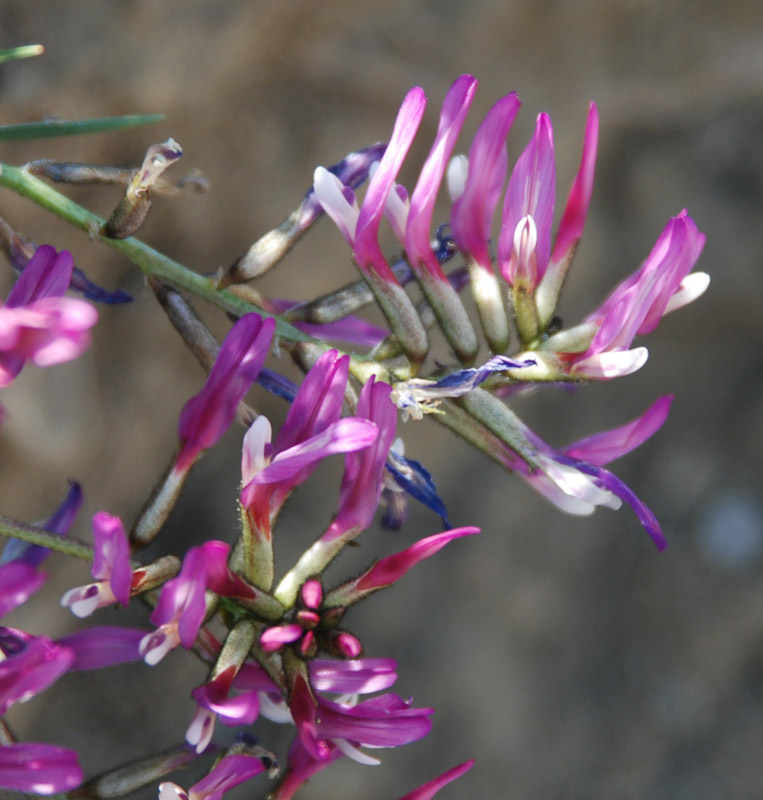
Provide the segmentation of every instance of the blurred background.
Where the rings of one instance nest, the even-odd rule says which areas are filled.
[[[399,103],[410,86],[423,85],[431,102],[401,180],[411,187],[435,133],[441,99],[459,73],[472,72],[481,82],[457,150],[465,151],[482,117],[498,98],[516,89],[524,105],[508,139],[511,162],[525,146],[540,110],[553,117],[560,207],[577,168],[588,102],[595,99],[602,119],[595,189],[584,237],[559,312],[568,323],[580,319],[645,258],[668,219],[686,207],[708,239],[698,267],[713,276],[707,296],[664,321],[648,339],[650,361],[636,375],[569,394],[548,389],[516,399],[512,407],[546,440],[557,446],[635,418],[660,394],[676,393],[671,415],[658,436],[612,467],[658,515],[671,546],[659,555],[628,508],[583,519],[564,516],[518,480],[429,420],[401,426],[407,453],[431,468],[454,525],[480,525],[479,538],[456,542],[389,592],[372,598],[346,619],[370,654],[400,661],[399,693],[437,709],[432,734],[413,746],[384,752],[382,768],[339,762],[313,780],[303,797],[392,799],[472,756],[476,768],[441,796],[673,800],[759,797],[763,732],[763,458],[762,270],[763,232],[763,6],[758,2],[485,0],[218,2],[126,0],[116,3],[2,0],[0,47],[42,42],[44,56],[0,67],[0,122],[163,112],[167,120],[148,129],[2,145],[2,160],[17,164],[40,157],[137,167],[148,145],[173,136],[186,153],[173,174],[201,170],[211,190],[157,199],[140,238],[193,269],[206,273],[228,265],[295,207],[310,184],[314,167],[389,136]],[[91,279],[134,294],[132,305],[102,307],[90,352],[74,363],[44,370],[28,367],[1,398],[7,414],[0,429],[0,513],[26,521],[43,519],[59,505],[70,477],[83,483],[85,504],[72,533],[89,540],[91,514],[103,508],[131,523],[174,452],[178,411],[203,383],[203,373],[167,321],[136,268],[119,255],[3,189],[0,215],[34,241],[69,248]],[[76,747],[89,775],[180,742],[193,712],[187,693],[204,678],[203,666],[177,651],[152,670],[141,664],[70,676],[8,717],[21,737]],[[235,535],[241,429],[233,429],[199,464],[153,555]],[[354,279],[348,249],[325,219],[258,288],[266,294],[304,300]],[[277,531],[279,564],[287,566],[330,519],[341,473],[340,463],[325,466],[294,496]],[[36,633],[61,634],[79,625],[53,599],[89,577],[84,566],[52,556],[48,588],[8,621]],[[369,530],[354,553],[331,570],[337,581],[375,557],[442,529],[433,513],[413,507],[409,525],[400,533]],[[106,217],[120,197],[120,189],[71,187],[63,192]],[[98,623],[148,626],[147,612],[135,603],[129,610],[101,612]],[[254,732],[283,756],[289,732],[262,721]],[[284,405],[255,389],[249,399],[260,411],[281,420]],[[229,326],[222,313],[197,301],[195,305],[220,337]],[[3,267],[0,289],[6,297],[14,275]],[[265,797],[264,780],[238,796]],[[269,365],[295,376],[286,358]],[[233,734],[217,729],[221,744]]]

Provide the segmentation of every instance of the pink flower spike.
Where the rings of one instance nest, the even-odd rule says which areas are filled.
[[[384,155],[370,183],[360,211],[356,229],[354,253],[359,268],[364,272],[376,272],[383,282],[400,285],[388,265],[378,243],[378,232],[389,192],[398,174],[417,131],[426,106],[426,98],[421,87],[415,87],[409,91],[400,107],[391,138]]]
[[[473,758],[443,773],[437,778],[421,786],[403,797],[399,800],[429,800],[437,794],[441,788],[460,777],[471,769],[475,762]]]
[[[442,106],[438,130],[432,147],[421,172],[410,201],[405,240],[405,249],[414,272],[419,273],[422,269],[427,271],[431,277],[443,282],[447,280],[432,250],[430,239],[430,228],[436,200],[446,167],[467,114],[477,87],[477,80],[469,75],[462,75],[457,79],[448,92]]]
[[[659,398],[640,417],[616,429],[599,433],[578,441],[560,451],[563,455],[599,466],[603,466],[633,450],[653,435],[664,423],[667,418],[674,395],[667,395]]]
[[[545,273],[548,264],[555,197],[555,169],[553,136],[550,118],[545,114],[539,114],[534,136],[518,160],[510,178],[504,202],[502,224],[498,243],[497,256],[503,278],[514,288],[522,287],[529,293],[533,292]]]
[[[587,120],[580,166],[570,191],[558,231],[551,259],[553,267],[570,261],[574,247],[581,238],[589,206],[593,188],[599,129],[599,119],[596,105],[591,101]]]
[[[467,253],[476,264],[491,273],[492,269],[489,245],[492,217],[505,180],[508,164],[506,149],[506,138],[520,107],[520,102],[516,93],[512,93],[497,102],[489,112],[477,131],[469,150],[467,178],[463,192],[454,202],[451,214],[451,224],[455,242],[461,251]]]
[[[24,743],[20,744],[8,744],[0,747],[0,788],[21,792],[45,795],[68,791],[80,785],[83,779],[83,774],[74,751],[48,744]]]
[[[376,590],[392,585],[404,575],[419,562],[432,556],[454,539],[479,533],[481,529],[474,527],[462,527],[424,538],[405,550],[380,560],[358,579],[354,582],[358,591],[365,592]]]
[[[201,392],[187,402],[180,413],[178,431],[181,447],[174,469],[181,473],[187,471],[200,453],[214,444],[225,432],[233,419],[238,405],[255,380],[268,354],[275,325],[273,317],[264,319],[257,314],[251,313],[238,320],[226,337],[213,367]]]

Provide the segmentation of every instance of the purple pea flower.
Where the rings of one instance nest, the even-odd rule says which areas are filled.
[[[97,320],[97,313],[91,305],[83,301],[63,297],[71,279],[73,264],[72,255],[67,251],[56,252],[51,246],[45,245],[39,247],[10,292],[5,305],[0,305],[0,388],[9,385],[19,373],[27,360],[42,367],[69,361],[79,356],[89,345],[89,331]]]
[[[575,515],[592,514],[596,506],[606,506],[618,510],[623,500],[630,505],[659,550],[663,550],[667,544],[658,522],[651,510],[617,477],[603,468],[604,464],[625,454],[642,443],[661,427],[669,412],[672,396],[666,396],[659,399],[637,419],[618,428],[589,437],[556,451],[525,427],[523,433],[535,449],[533,458],[539,469],[532,470],[514,451],[507,448],[501,457],[505,465],[521,474],[531,486],[562,510]]]
[[[270,424],[266,418],[258,417],[245,436],[242,457],[242,482],[241,503],[250,515],[258,534],[270,540],[270,526],[293,489],[307,479],[323,458],[330,454],[368,446],[377,433],[371,424],[362,420],[340,419],[349,366],[349,356],[341,356],[335,351],[329,351],[321,357],[307,374],[272,445]]]
[[[315,196],[353,249],[355,263],[369,284],[392,329],[409,357],[416,362],[423,360],[428,347],[426,333],[411,301],[385,259],[378,241],[378,233],[389,195],[393,188],[394,182],[415,136],[426,106],[426,98],[421,87],[413,87],[405,97],[398,114],[390,141],[378,167],[372,176],[362,205],[359,210],[353,192],[342,184],[337,178],[322,167],[316,169],[314,177]]]
[[[634,336],[648,334],[655,329],[662,316],[694,300],[704,292],[710,280],[705,273],[690,273],[704,246],[705,238],[685,210],[669,222],[642,267],[619,285],[599,308],[590,314],[577,330],[583,335],[589,330],[590,344],[583,352],[559,352],[558,356],[565,370],[572,376],[593,379],[609,379],[629,374],[639,369],[646,361],[648,353],[645,347],[630,349]],[[550,350],[558,346],[554,336],[543,345]],[[571,332],[562,332],[569,338]]]
[[[501,231],[498,242],[497,258],[503,278],[515,289],[521,288],[529,294],[533,293],[544,274],[549,260],[555,196],[555,172],[553,134],[550,120],[547,114],[543,113],[538,116],[534,136],[518,160],[510,178],[504,203]]]
[[[7,790],[38,794],[50,794],[69,791],[82,783],[83,775],[74,752],[67,749],[47,744],[21,743],[0,746],[0,787]]]
[[[276,320],[251,313],[239,319],[226,336],[214,365],[201,392],[187,402],[180,413],[178,431],[181,447],[175,463],[174,472],[185,473],[201,452],[210,447],[221,437],[233,420],[238,405],[255,380],[268,354]]]
[[[489,247],[493,213],[503,187],[508,167],[508,160],[505,141],[521,104],[515,92],[496,102],[480,126],[472,142],[467,161],[463,156],[453,159],[448,169],[449,190],[454,202],[451,213],[451,226],[455,243],[467,257],[473,293],[484,332],[493,351],[503,353],[508,345],[509,330],[499,286],[493,270]]]
[[[202,624],[206,613],[205,593],[207,586],[208,560],[220,557],[221,549],[229,547],[221,542],[208,542],[203,545],[191,548],[183,560],[180,573],[163,586],[158,603],[151,616],[151,622],[159,627],[156,631],[145,635],[140,644],[140,652],[147,664],[154,666],[171,650],[180,644],[187,649],[191,647]]]
[[[477,80],[469,75],[461,75],[448,91],[442,107],[438,130],[432,148],[425,162],[410,201],[404,243],[409,262],[452,347],[463,361],[472,361],[480,345],[457,293],[444,274],[431,245],[430,230],[435,203],[447,164],[467,114],[477,87]]]
[[[37,637],[16,629],[5,627],[0,627],[0,710],[0,715],[5,714],[11,706],[18,702],[23,702],[40,693],[70,669],[75,659],[73,651],[56,643],[45,637]]]
[[[65,593],[61,600],[61,606],[70,607],[75,615],[81,618],[89,616],[98,608],[117,603],[125,607],[129,601],[132,577],[129,543],[120,519],[105,512],[98,512],[93,519],[93,534],[95,551],[92,573],[97,582],[84,586],[77,587]]]
[[[74,659],[74,653],[68,648],[59,645],[44,637],[37,637],[19,630],[0,626],[0,717],[16,702],[24,701],[44,690],[69,669]],[[38,573],[34,567],[22,561],[15,561],[0,566],[0,617],[20,605],[40,588],[45,579],[44,575]]]
[[[218,762],[208,775],[194,785],[186,792],[179,786],[171,782],[164,782],[159,785],[159,800],[220,800],[225,792],[259,774],[265,770],[265,766],[260,758],[245,754],[234,754],[226,756]]]
[[[345,460],[345,470],[340,489],[338,514],[325,534],[321,537],[321,541],[328,542],[345,535],[351,531],[362,531],[370,525],[379,502],[386,460],[395,435],[396,421],[396,409],[390,398],[391,387],[383,382],[377,382],[373,377],[362,387],[356,411],[357,417],[373,422],[379,434],[370,446],[348,453]]]
[[[292,689],[289,705],[301,742],[311,757],[317,760],[326,760],[332,757],[332,744],[337,746],[345,754],[363,763],[379,763],[358,749],[363,746],[382,747],[395,747],[410,743],[426,736],[431,728],[431,716],[433,709],[411,707],[411,703],[392,693],[377,696],[354,705],[331,701],[319,695],[314,697],[303,677],[297,676]]]
[[[186,741],[195,748],[197,753],[203,752],[210,743],[214,730],[215,721],[219,717],[222,723],[228,726],[251,725],[259,715],[259,700],[256,692],[250,691],[234,695],[229,694],[237,673],[236,666],[231,666],[211,680],[192,690],[191,694],[197,705],[197,710],[186,732]]]
[[[192,647],[206,615],[205,593],[208,589],[220,596],[245,598],[250,600],[256,597],[256,591],[228,567],[231,545],[220,541],[208,541],[202,545],[189,549],[184,558],[179,574],[163,586],[158,603],[150,618],[152,623],[159,626],[157,630],[144,636],[140,644],[140,652],[148,665],[155,665],[172,649],[181,644],[186,650]]]

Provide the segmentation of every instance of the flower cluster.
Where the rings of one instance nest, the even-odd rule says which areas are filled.
[[[92,517],[92,548],[67,536],[83,496],[75,483],[60,509],[39,529],[16,524],[0,565],[0,615],[23,603],[46,579],[37,569],[52,548],[92,561],[92,582],[66,591],[60,603],[82,619],[141,597],[151,609],[149,629],[92,626],[57,640],[0,627],[0,715],[73,671],[141,660],[151,668],[177,647],[195,653],[207,674],[192,691],[183,749],[119,768],[122,794],[158,780],[194,758],[219,754],[208,773],[187,791],[166,779],[158,787],[160,800],[220,800],[224,792],[247,781],[278,778],[267,795],[274,800],[291,799],[311,777],[343,757],[368,766],[381,763],[370,751],[415,743],[431,731],[433,709],[391,691],[397,680],[397,662],[365,655],[361,636],[348,627],[348,613],[355,604],[395,585],[407,572],[454,541],[480,533],[476,526],[452,527],[428,467],[406,456],[397,421],[431,417],[489,455],[565,512],[578,515],[629,504],[659,550],[667,541],[652,511],[605,466],[647,440],[666,420],[673,396],[660,397],[637,419],[564,447],[554,447],[521,421],[508,405],[513,393],[531,385],[606,380],[632,373],[646,363],[647,348],[632,345],[636,337],[652,332],[664,315],[696,299],[709,284],[706,274],[692,272],[705,240],[685,210],[670,221],[640,268],[578,324],[566,328],[556,314],[560,293],[583,232],[592,193],[599,124],[596,105],[589,107],[581,160],[553,237],[556,188],[553,131],[548,115],[539,115],[533,136],[509,173],[506,141],[521,104],[513,92],[498,100],[479,127],[466,156],[452,155],[477,89],[476,78],[462,74],[445,96],[434,141],[411,193],[396,181],[426,110],[426,96],[418,86],[406,94],[387,145],[374,145],[314,174],[314,184],[294,214],[203,288],[230,312],[235,306],[224,289],[270,270],[325,211],[349,244],[362,281],[306,303],[264,297],[235,286],[260,312],[240,313],[220,347],[185,300],[151,273],[149,282],[170,319],[208,371],[206,382],[179,412],[177,449],[152,495],[132,525],[103,510]],[[97,315],[90,304],[62,296],[75,283],[92,299],[119,301],[75,273],[71,255],[43,245],[22,260],[23,272],[0,311],[0,388],[14,380],[27,360],[41,366],[72,360],[84,350]],[[236,421],[243,423],[238,535],[194,543],[183,555],[141,560],[141,551],[161,533],[194,465]],[[344,471],[332,512],[293,564],[279,572],[274,555],[282,511],[295,491],[334,455],[343,458]],[[72,790],[84,780],[74,752],[51,744],[19,743],[0,720],[0,787],[43,794]],[[425,504],[444,520],[445,531],[417,538],[394,554],[370,561],[360,574],[330,581],[326,567],[371,527],[381,505],[387,522],[399,528],[406,518],[406,495]],[[160,173],[183,153],[175,141],[149,147],[143,166],[128,179],[125,197],[98,235],[121,240],[127,251],[150,206],[149,189],[161,185]],[[276,755],[253,743],[252,727],[260,717],[295,729],[283,766]],[[255,384],[290,403],[280,428],[245,403]],[[305,374],[299,386],[264,366],[272,348],[286,349]],[[402,800],[427,800],[473,766],[469,760],[406,795]],[[378,241],[385,218],[403,248],[404,256],[390,264]],[[432,233],[436,200],[444,182],[452,200],[448,219]],[[429,327],[440,326],[451,354],[430,359]],[[82,787],[82,797],[113,796],[108,773]],[[354,315],[375,300],[388,321],[384,330]],[[237,741],[221,753],[214,742],[217,723],[237,729]],[[371,348],[366,354],[344,353],[323,344],[324,339]],[[459,294],[470,285],[479,319],[472,321]],[[0,225],[16,263],[25,245]],[[492,241],[493,216],[503,196],[499,235]],[[360,203],[354,193],[368,177],[370,182]],[[416,302],[406,284],[418,286],[423,296]]]

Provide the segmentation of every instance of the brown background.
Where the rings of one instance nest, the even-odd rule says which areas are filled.
[[[3,159],[15,164],[41,157],[136,165],[148,144],[174,136],[186,151],[177,173],[198,167],[211,183],[210,193],[158,200],[141,237],[202,273],[228,264],[294,207],[310,182],[313,168],[389,135],[400,98],[414,83],[424,86],[431,102],[410,164],[424,156],[436,127],[438,106],[453,78],[467,70],[481,79],[460,149],[496,98],[516,89],[525,104],[510,136],[510,157],[516,159],[542,109],[553,115],[561,195],[576,169],[588,100],[599,103],[601,133],[595,192],[583,242],[561,310],[566,320],[577,320],[646,255],[668,218],[686,207],[709,238],[699,266],[714,278],[707,297],[664,322],[647,341],[651,359],[637,375],[575,394],[544,392],[516,401],[515,408],[549,442],[560,444],[631,419],[661,393],[677,394],[666,428],[614,468],[660,516],[671,546],[658,556],[630,511],[601,510],[590,520],[562,516],[515,479],[429,422],[405,426],[407,452],[432,468],[455,524],[481,525],[480,539],[456,543],[389,593],[371,600],[348,620],[371,654],[400,660],[399,692],[437,709],[433,733],[418,745],[384,753],[380,769],[338,764],[313,781],[304,797],[391,799],[472,755],[478,766],[445,796],[670,800],[759,797],[763,727],[763,517],[760,493],[763,379],[761,371],[763,40],[760,3],[540,1],[358,2],[72,2],[5,0],[0,5],[0,47],[41,41],[46,56],[0,67],[2,122],[164,112],[168,119],[150,129],[2,147]],[[82,481],[87,502],[74,531],[87,538],[91,513],[103,507],[130,522],[173,451],[178,410],[201,385],[202,373],[166,322],[135,268],[114,253],[3,190],[0,213],[34,240],[71,248],[90,277],[134,292],[132,306],[103,308],[91,351],[74,364],[47,370],[27,369],[1,399],[8,414],[0,430],[0,512],[24,520],[41,519],[56,507],[70,477]],[[153,670],[138,665],[71,677],[9,716],[21,735],[77,747],[90,774],[179,741],[191,716],[187,691],[204,677],[199,664],[176,652]],[[164,547],[177,552],[204,538],[234,536],[240,431],[234,430],[202,461],[169,527]],[[333,226],[323,223],[262,286],[264,291],[304,299],[353,277],[347,250]],[[287,564],[330,518],[340,468],[336,464],[321,471],[295,497],[278,532],[280,563]],[[10,624],[52,634],[74,626],[51,597],[86,578],[85,568],[51,558],[49,594],[16,614]],[[338,567],[335,576],[440,528],[432,514],[415,509],[409,527],[399,535],[369,531],[359,552]],[[70,196],[107,215],[119,192],[78,188]],[[147,624],[146,613],[139,608],[101,614],[99,622]],[[284,748],[284,732],[267,723],[257,727],[263,745]],[[278,418],[284,408],[254,392],[257,408]],[[204,315],[219,334],[227,327],[220,314]],[[240,796],[265,796],[256,787]]]

